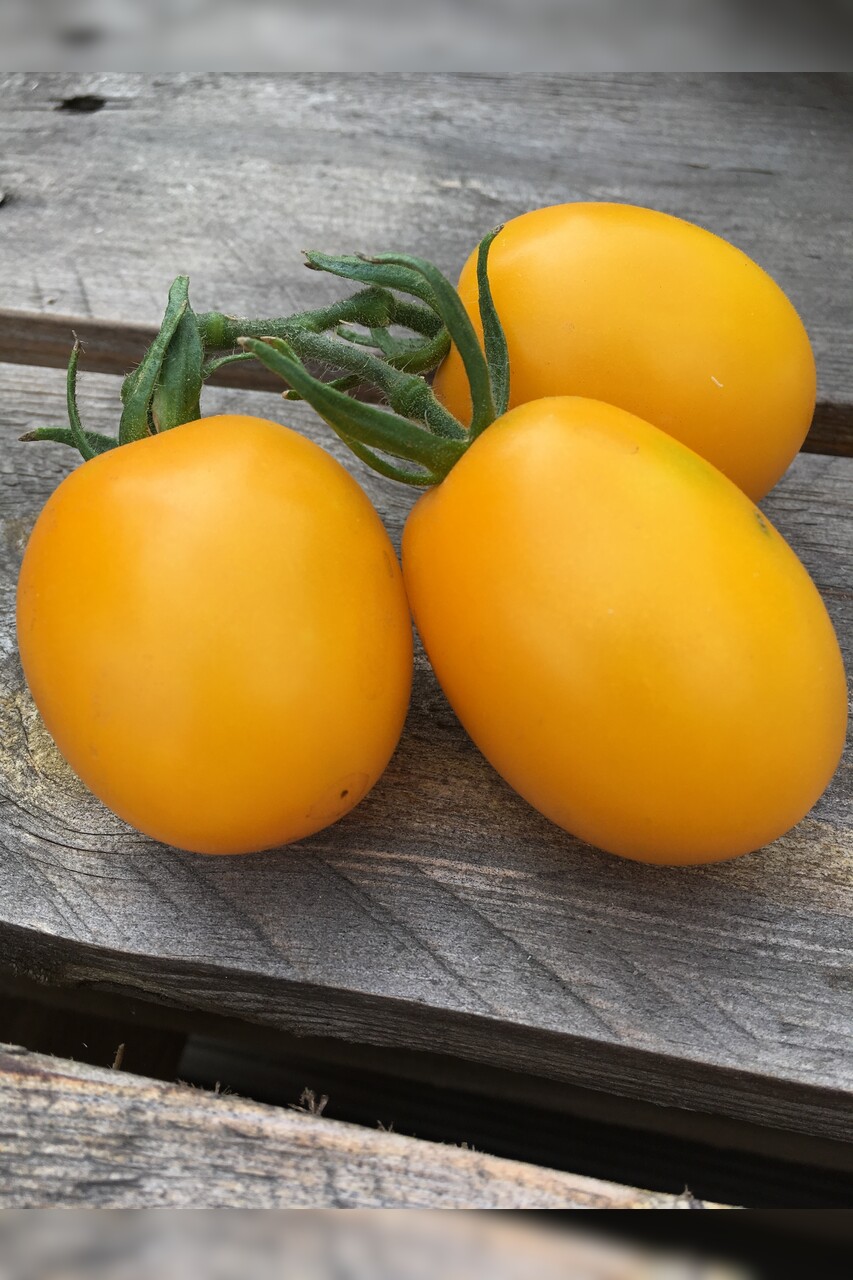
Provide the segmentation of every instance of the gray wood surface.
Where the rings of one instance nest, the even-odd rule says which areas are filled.
[[[738,244],[774,276],[799,308],[812,337],[820,370],[820,400],[852,405],[849,306],[853,77],[842,75],[250,75],[167,75],[0,75],[0,231],[3,307],[148,323],[159,322],[169,281],[181,271],[191,274],[197,307],[279,314],[335,294],[336,284],[303,272],[299,250],[420,252],[454,275],[475,243],[493,225],[530,208],[570,200],[615,200],[650,205],[698,222]],[[104,109],[90,114],[56,109],[66,97],[100,94]]]
[[[431,1050],[656,1101],[842,1138],[853,1130],[853,851],[850,755],[810,818],[771,848],[728,864],[696,869],[662,869],[630,864],[584,847],[542,819],[500,781],[461,731],[423,659],[419,659],[412,710],[402,744],[379,786],[345,821],[294,848],[240,859],[206,859],[161,848],[126,828],[84,790],[58,756],[22,683],[12,627],[13,587],[26,535],[41,504],[74,461],[69,450],[15,443],[22,430],[63,415],[63,377],[59,371],[0,366],[0,511],[0,838],[5,864],[0,886],[0,938],[5,966],[55,983],[121,991],[174,1005],[225,1013],[300,1032]],[[853,657],[852,460],[803,455],[765,505],[813,574],[829,605],[850,662]],[[208,392],[207,410],[239,408],[299,425],[342,459],[343,451],[306,408],[263,393],[221,389]],[[115,420],[118,380],[93,374],[81,382],[81,408],[93,430]],[[397,538],[411,497],[357,468]]]
[[[160,848],[127,829],[85,792],[55,752],[23,687],[11,620],[21,550],[38,509],[73,461],[63,449],[16,444],[23,429],[64,419],[60,372],[0,365],[0,774],[0,964],[44,981],[122,991],[174,1005],[234,1015],[305,1033],[438,1051],[614,1092],[849,1139],[853,1112],[853,853],[850,752],[831,789],[799,829],[766,851],[724,866],[677,871],[634,866],[583,847],[539,818],[496,777],[462,733],[421,657],[407,734],[381,785],[345,822],[291,850],[239,860],[206,860]],[[4,308],[149,324],[158,321],[171,276],[189,270],[198,307],[283,312],[335,294],[335,283],[300,269],[299,248],[421,250],[452,273],[485,228],[530,206],[580,198],[629,200],[669,209],[730,237],[767,267],[798,305],[814,339],[826,412],[842,433],[851,423],[849,332],[850,77],[698,77],[168,76],[0,76],[0,246]],[[765,506],[812,572],[829,605],[850,662],[853,643],[851,460],[802,456]],[[306,408],[252,391],[213,390],[205,404],[286,419],[344,455]],[[118,381],[95,374],[81,380],[81,408],[92,429],[115,429]],[[353,465],[397,538],[411,498]],[[101,93],[104,107],[91,115],[55,110],[67,95]]]
[[[0,1139],[0,1208],[78,1207],[307,1208],[653,1209],[678,1207],[679,1197],[649,1192],[330,1120],[318,1115],[278,1108],[36,1054],[0,1044],[0,1096],[3,1100]]]

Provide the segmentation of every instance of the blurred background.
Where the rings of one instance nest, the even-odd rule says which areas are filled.
[[[852,0],[723,0],[489,0],[433,0],[428,6],[412,0],[363,0],[357,7],[342,0],[243,0],[239,7],[225,0],[0,0],[0,69],[180,70],[611,70],[840,70],[849,67],[853,18]]]
[[[283,1273],[301,1280],[723,1280],[751,1280],[756,1271],[713,1250],[673,1249],[615,1239],[610,1233],[502,1215],[357,1212],[344,1215],[319,1211],[294,1212],[104,1211],[97,1215],[72,1210],[66,1213],[12,1211],[0,1217],[0,1280],[179,1280],[186,1276],[216,1280],[277,1280]]]
[[[0,1280],[255,1280],[277,1280],[284,1275],[299,1280],[754,1280],[809,1275],[828,1280],[849,1275],[849,1258],[828,1215],[804,1215],[820,1219],[804,1231],[770,1216],[646,1214],[627,1222],[616,1213],[602,1217],[581,1213],[569,1221],[563,1215],[356,1211],[237,1211],[144,1209],[62,1212],[15,1210],[0,1213]]]

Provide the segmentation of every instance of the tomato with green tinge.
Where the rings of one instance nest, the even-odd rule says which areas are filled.
[[[238,415],[206,418],[110,451],[80,466],[56,490],[40,515],[26,549],[18,591],[18,638],[25,675],[43,719],[68,763],[103,802],[140,831],[182,849],[210,854],[250,852],[301,839],[346,815],[379,779],[398,741],[408,705],[412,663],[411,625],[399,565],[381,522],[364,492],[344,468],[318,446],[276,423]]]
[[[449,701],[477,745],[506,781],[548,818],[589,843],[624,857],[655,863],[688,864],[727,859],[753,850],[784,833],[804,816],[824,790],[838,763],[845,736],[847,705],[845,677],[837,641],[821,597],[797,557],[752,502],[719,471],[666,433],[619,408],[579,397],[536,400],[510,411],[481,434],[443,480],[413,507],[403,538],[403,571],[410,603],[430,661]]]
[[[577,203],[538,209],[507,222],[490,248],[487,276],[510,351],[510,408],[546,396],[577,395],[601,400],[632,412],[679,439],[713,463],[757,502],[781,477],[807,435],[815,404],[815,365],[808,337],[797,312],[780,288],[755,262],[725,240],[691,223],[654,210],[612,203]],[[435,376],[438,397],[461,421],[470,421],[470,396],[460,357],[453,348]],[[475,251],[464,267],[459,284],[460,297],[480,333]]]

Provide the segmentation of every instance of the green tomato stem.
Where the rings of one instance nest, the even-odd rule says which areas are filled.
[[[66,378],[66,393],[69,427],[37,427],[20,437],[21,442],[40,441],[49,441],[66,445],[77,449],[83,458],[87,460],[116,447],[118,443],[117,439],[98,433],[85,431],[82,426],[77,405],[76,390],[77,370],[81,345],[75,334],[75,340],[68,362]]]
[[[42,427],[25,434],[24,440],[49,440],[77,447],[85,460],[108,449],[201,417],[199,398],[202,385],[217,369],[235,361],[256,358],[249,352],[232,350],[240,336],[278,336],[295,343],[303,354],[329,367],[350,370],[333,384],[335,389],[349,390],[367,381],[381,388],[393,404],[403,403],[438,433],[449,438],[463,435],[463,429],[425,389],[413,396],[410,387],[394,380],[398,371],[425,374],[445,358],[451,342],[438,314],[422,303],[394,296],[389,290],[372,284],[350,297],[316,310],[270,319],[245,319],[212,312],[195,315],[188,301],[188,278],[182,275],[173,282],[161,328],[140,364],[125,378],[121,388],[122,410],[118,439],[83,430],[77,410],[75,389],[79,348],[76,344],[69,362],[68,427]],[[345,328],[346,324],[360,325],[368,333],[348,332],[349,343],[333,341],[324,331]],[[389,326],[406,327],[419,336],[412,338],[392,337]],[[384,360],[363,350],[355,360],[351,353],[362,344],[382,353]]]
[[[45,441],[62,444],[77,449],[80,453],[79,438],[69,427],[59,427],[46,426],[35,428],[18,438],[22,442]],[[90,452],[82,456],[89,458],[116,448],[118,444],[116,438],[87,430],[84,434]]]
[[[477,260],[478,302],[480,316],[483,328],[486,362],[488,366],[494,402],[495,415],[500,418],[507,411],[510,391],[510,369],[506,338],[493,301],[487,269],[489,251],[493,241],[503,227],[498,225],[479,244]],[[471,432],[473,437],[479,434],[472,421]]]
[[[257,319],[239,318],[216,312],[200,313],[197,318],[200,333],[206,349],[210,351],[224,350],[236,345],[238,338],[245,336],[258,337],[276,336],[285,339],[296,329],[318,332],[336,328],[339,324],[356,323],[368,329],[384,330],[395,323],[429,338],[437,337],[444,326],[436,313],[421,305],[397,298],[384,288],[368,287],[347,298],[319,309],[297,313],[291,316]]]
[[[367,352],[363,347],[345,343],[325,335],[294,327],[285,340],[301,359],[345,369],[357,377],[359,382],[373,385],[383,392],[391,408],[405,417],[420,423],[428,423],[436,434],[449,439],[465,439],[465,429],[437,400],[424,380],[396,367],[397,356],[386,360]],[[405,352],[398,360],[408,366],[414,359],[413,353]]]
[[[381,255],[370,259],[371,263],[388,264],[414,272],[427,282],[435,299],[435,306],[461,356],[470,385],[473,410],[470,431],[473,439],[493,422],[496,416],[490,371],[475,331],[456,290],[437,268],[425,260],[405,255]],[[487,243],[485,253],[489,253]]]
[[[71,436],[82,457],[87,460],[95,456],[95,450],[90,443],[82,426],[77,405],[76,392],[76,379],[81,345],[75,333],[75,340],[67,367],[66,386],[66,397]]]
[[[200,397],[203,381],[204,350],[196,317],[188,301],[166,350],[150,402],[151,423],[156,432],[165,431],[186,422],[196,420],[201,416]]]
[[[147,436],[152,433],[151,406],[169,346],[188,307],[188,276],[179,276],[173,283],[170,289],[166,310],[160,331],[137,369],[126,379],[121,391],[124,406],[119,425],[119,443],[124,444]]]
[[[262,342],[251,334],[241,335],[238,343],[284,379],[290,389],[286,394],[305,399],[359,458],[383,475],[421,488],[441,481],[474,439],[505,411],[509,395],[509,362],[505,337],[492,298],[487,275],[488,253],[499,227],[486,235],[478,251],[479,306],[484,332],[485,355],[458,293],[435,266],[421,259],[403,255],[382,255],[373,259],[307,254],[309,266],[368,284],[369,288],[406,290],[426,302],[443,324],[439,339],[456,343],[469,378],[473,409],[472,425],[468,431],[443,407],[422,378],[411,373],[420,360],[426,365],[423,348],[412,352],[398,340],[371,327],[369,338],[338,321],[333,338],[295,326],[288,326],[287,341],[267,335]],[[354,378],[378,387],[399,418],[342,394]],[[352,370],[351,376],[330,384],[314,378],[302,363],[302,358]],[[365,351],[368,344],[379,348],[384,358]]]
[[[215,371],[222,367],[230,364],[254,359],[251,353],[241,351],[239,352],[232,352],[226,355],[214,358],[206,362],[202,368],[202,376],[204,381],[207,381]]]
[[[393,464],[389,460],[355,439],[341,435],[341,438],[354,455],[383,477],[397,481],[417,488],[431,487],[440,482],[443,477],[427,471],[416,471]]]
[[[425,303],[432,313],[438,313],[437,300],[427,280],[418,272],[406,266],[352,255],[328,255],[314,251],[305,251],[306,265],[309,269],[323,271],[347,279],[388,290],[394,289],[418,298]]]
[[[306,399],[362,460],[384,475],[407,484],[426,486],[440,482],[470,444],[508,403],[509,367],[505,341],[488,284],[487,258],[496,230],[483,239],[478,256],[479,303],[485,342],[485,356],[458,294],[437,268],[424,260],[404,255],[383,255],[374,259],[307,253],[307,266],[365,284],[355,295],[319,309],[271,319],[243,319],[212,311],[196,315],[189,304],[187,276],[173,281],[161,329],[140,365],[123,382],[121,393],[123,408],[117,440],[83,430],[75,400],[79,343],[75,342],[67,371],[69,428],[40,427],[23,437],[75,445],[84,458],[199,417],[199,394],[204,381],[220,366],[255,357],[285,380],[287,397]],[[470,382],[474,418],[468,432],[437,399],[423,377],[446,357],[451,340],[457,345]],[[344,393],[364,383],[379,389],[393,413],[353,399]],[[332,382],[315,378],[305,367],[303,360],[346,372]],[[408,328],[420,337],[402,338],[390,333],[391,325]],[[391,289],[410,295],[400,299]]]
[[[423,468],[425,474],[418,480],[412,472],[409,482],[429,486],[445,475],[465,450],[465,441],[442,438],[417,425],[377,407],[357,401],[311,375],[288,344],[279,338],[257,339],[246,337],[239,340],[244,349],[251,351],[269,368],[299,392],[351,448],[353,440],[365,449],[388,455]]]

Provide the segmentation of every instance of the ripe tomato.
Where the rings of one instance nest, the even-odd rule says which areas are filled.
[[[322,449],[281,425],[249,417],[221,416],[196,421],[103,454],[79,467],[58,487],[37,521],[25,554],[18,592],[18,636],[24,671],[36,703],[62,754],[96,795],[127,822],[165,843],[201,853],[245,853],[300,839],[339,819],[363,797],[381,775],[401,733],[410,691],[412,652],[411,627],[399,565],[378,516],[356,481]]]
[[[799,560],[753,504],[713,466],[660,430],[623,410],[586,399],[565,397],[532,402],[512,410],[478,437],[441,483],[420,498],[409,517],[403,541],[403,570],[410,603],[433,668],[460,720],[491,763],[518,792],[554,822],[600,848],[641,861],[685,864],[721,860],[748,852],[784,833],[810,809],[831,778],[843,747],[846,721],[846,681],[835,633],[818,593]]]
[[[793,306],[772,279],[740,250],[696,225],[653,210],[609,203],[576,203],[536,210],[506,223],[491,248],[487,273],[509,348],[511,407],[546,396],[581,395],[617,405],[656,425],[713,462],[756,502],[777,482],[800,447],[810,425],[815,401],[815,366],[807,334]],[[454,348],[436,373],[434,391],[455,416],[470,421],[470,396],[460,357]],[[464,267],[459,284],[460,297],[479,332],[475,251]]]

